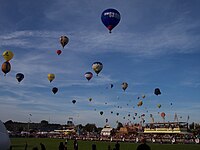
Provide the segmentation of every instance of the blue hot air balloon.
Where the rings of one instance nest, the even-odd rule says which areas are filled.
[[[101,16],[101,19],[103,23],[108,29],[111,34],[111,30],[119,23],[121,16],[120,18],[120,13],[115,9],[109,8],[111,9],[108,9],[104,10]]]

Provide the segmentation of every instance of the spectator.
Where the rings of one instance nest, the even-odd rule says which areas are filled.
[[[74,150],[78,150],[78,143],[76,139],[74,141]]]
[[[42,150],[46,150],[46,148],[44,144],[42,143],[40,143],[41,149]]]
[[[62,141],[61,143],[60,141],[59,150],[65,150],[65,147]]]
[[[109,143],[108,148],[108,150],[111,150],[111,147]]]
[[[92,144],[92,150],[96,150],[96,144]]]
[[[27,150],[28,145],[26,141],[25,148],[25,150]]]
[[[137,148],[136,150],[151,150],[151,149],[146,143],[146,139],[145,138],[141,138],[141,143]]]
[[[118,150],[120,150],[120,145],[118,141],[117,141],[115,145],[115,149]]]

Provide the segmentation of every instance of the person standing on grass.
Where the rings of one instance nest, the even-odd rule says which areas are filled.
[[[62,141],[61,143],[60,141],[59,150],[65,150],[65,147]]]
[[[96,144],[92,144],[92,150],[96,150]]]
[[[74,150],[78,150],[78,143],[76,139],[74,141]]]
[[[149,145],[146,144],[146,139],[145,138],[141,138],[141,143],[137,148],[136,150],[151,150],[151,147],[150,149]]]
[[[44,144],[42,143],[40,143],[41,149],[42,150],[46,150],[46,148]]]
[[[118,150],[120,150],[120,145],[118,141],[117,141],[115,145],[115,149]]]

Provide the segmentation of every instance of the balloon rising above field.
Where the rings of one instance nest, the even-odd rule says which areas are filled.
[[[55,75],[50,73],[49,75],[48,73],[48,79],[51,83],[55,78]]]
[[[59,55],[63,52],[60,50],[58,50],[56,51],[57,55]]]
[[[117,26],[120,21],[121,17],[119,12],[115,9],[109,8],[111,9],[107,9],[102,12],[101,16],[101,20],[102,22],[106,27],[109,31],[110,34],[112,30],[115,26]]]
[[[85,74],[85,78],[89,81],[93,76],[94,75],[90,72],[86,72]]]
[[[103,68],[103,64],[100,62],[94,62],[92,65],[92,69],[94,70],[97,75],[98,77],[98,75],[101,71]]]
[[[20,83],[24,78],[24,74],[21,73],[17,73],[16,76],[17,81]]]
[[[7,61],[3,63],[2,66],[2,72],[4,72],[4,76],[6,76],[7,73],[10,72],[11,68],[11,64]]]
[[[60,42],[63,48],[68,44],[69,40],[70,39],[66,36],[61,36],[60,38]]]
[[[5,60],[6,61],[10,61],[13,57],[14,55],[12,51],[8,50],[4,51],[2,55]]]
[[[55,95],[58,91],[58,88],[54,87],[53,86],[52,91]]]
[[[128,85],[128,83],[124,82],[121,84],[123,90],[125,91],[127,89]]]

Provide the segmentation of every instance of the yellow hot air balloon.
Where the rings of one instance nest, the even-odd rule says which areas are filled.
[[[51,83],[55,78],[55,75],[53,74],[48,74],[48,79]]]
[[[5,51],[4,51],[2,55],[6,61],[10,61],[13,57],[14,55],[12,51],[8,50],[7,50]]]

